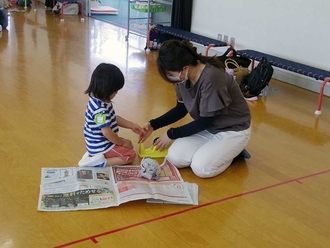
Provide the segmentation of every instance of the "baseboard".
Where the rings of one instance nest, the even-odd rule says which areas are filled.
[[[292,72],[275,67],[274,68],[273,66],[274,70],[273,78],[286,83],[302,88],[318,93],[320,92],[320,87],[322,83],[322,81],[313,79],[313,78],[305,76]],[[214,47],[209,50],[209,56],[213,56],[216,55],[220,56],[226,51],[228,47]],[[197,48],[197,52],[200,53],[205,54],[205,46],[192,42],[195,47]],[[324,88],[324,95],[330,97],[330,85],[328,82]]]

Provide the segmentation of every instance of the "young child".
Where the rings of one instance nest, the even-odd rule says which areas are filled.
[[[128,128],[142,137],[144,133],[139,125],[123,118],[122,116],[116,115],[113,107],[112,100],[120,89],[124,86],[124,76],[118,67],[112,64],[102,63],[97,66],[92,75],[89,87],[84,93],[90,96],[85,115],[85,119],[84,134],[87,151],[77,165],[81,167],[90,166],[99,167],[128,164],[132,162],[136,156],[132,143],[129,139],[122,138],[118,135],[119,127]]]

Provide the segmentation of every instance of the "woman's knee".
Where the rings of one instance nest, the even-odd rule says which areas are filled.
[[[190,166],[191,160],[186,158],[184,158],[184,156],[181,152],[174,149],[169,149],[168,153],[166,157],[166,158],[170,163],[178,168],[184,168]],[[180,155],[181,153],[181,157]]]
[[[226,160],[216,162],[216,163],[209,162],[195,161],[193,160],[191,164],[191,168],[195,175],[201,178],[211,178],[219,175],[225,171],[230,165],[232,161],[224,161]]]
[[[168,154],[167,156],[169,161],[174,165],[179,168],[183,168],[191,165],[192,158],[198,149],[206,142],[205,138],[201,138],[200,136],[195,135],[193,136],[192,136],[175,140],[168,150]]]
[[[181,159],[183,158],[181,158],[175,154],[168,153],[166,157],[167,160],[173,165],[178,168],[184,168],[189,166],[191,164],[188,162]]]

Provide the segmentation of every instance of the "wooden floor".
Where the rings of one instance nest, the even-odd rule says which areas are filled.
[[[317,94],[280,82],[272,80],[269,95],[249,104],[253,115],[252,136],[247,148],[253,157],[246,161],[237,161],[220,176],[210,179],[199,179],[188,168],[180,171],[185,181],[197,183],[199,187],[199,206],[192,206],[148,204],[144,201],[129,202],[118,207],[99,210],[68,212],[37,212],[41,168],[75,166],[85,151],[83,131],[85,109],[88,98],[83,92],[87,88],[92,70],[101,62],[114,63],[122,69],[127,82],[114,100],[117,113],[142,125],[151,118],[157,116],[175,104],[175,96],[171,86],[161,80],[155,66],[156,52],[146,55],[144,51],[145,39],[131,35],[129,43],[125,42],[126,30],[117,28],[109,24],[87,18],[82,24],[78,16],[65,16],[65,23],[60,23],[60,18],[39,6],[37,14],[32,11],[11,13],[9,27],[0,34],[0,247],[6,248],[17,247],[23,248],[58,247],[204,247],[232,248],[237,247],[291,247],[302,248],[330,247],[330,98],[323,99],[322,116],[316,119],[314,113],[317,103]],[[121,134],[133,140],[137,151],[137,136],[123,129]]]

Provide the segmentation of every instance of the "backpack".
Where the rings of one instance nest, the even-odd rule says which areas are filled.
[[[25,0],[18,0],[16,3],[18,6],[25,6]],[[32,2],[31,0],[26,0],[27,1],[26,6],[29,7],[31,6]]]
[[[63,14],[66,15],[77,15],[79,12],[79,5],[75,3],[71,4],[70,5],[70,1],[69,3],[64,5]],[[63,3],[61,2],[56,2],[56,3],[52,10],[54,14],[60,14],[61,12],[62,6],[63,8]]]
[[[3,29],[6,29],[8,25],[8,16],[6,10],[0,5],[0,31]]]
[[[266,57],[263,57],[257,66],[251,72],[251,73],[244,77],[241,82],[240,87],[241,91],[242,91],[245,98],[249,98],[254,96],[258,96],[261,92],[268,84],[272,77],[273,73],[273,69]]]

